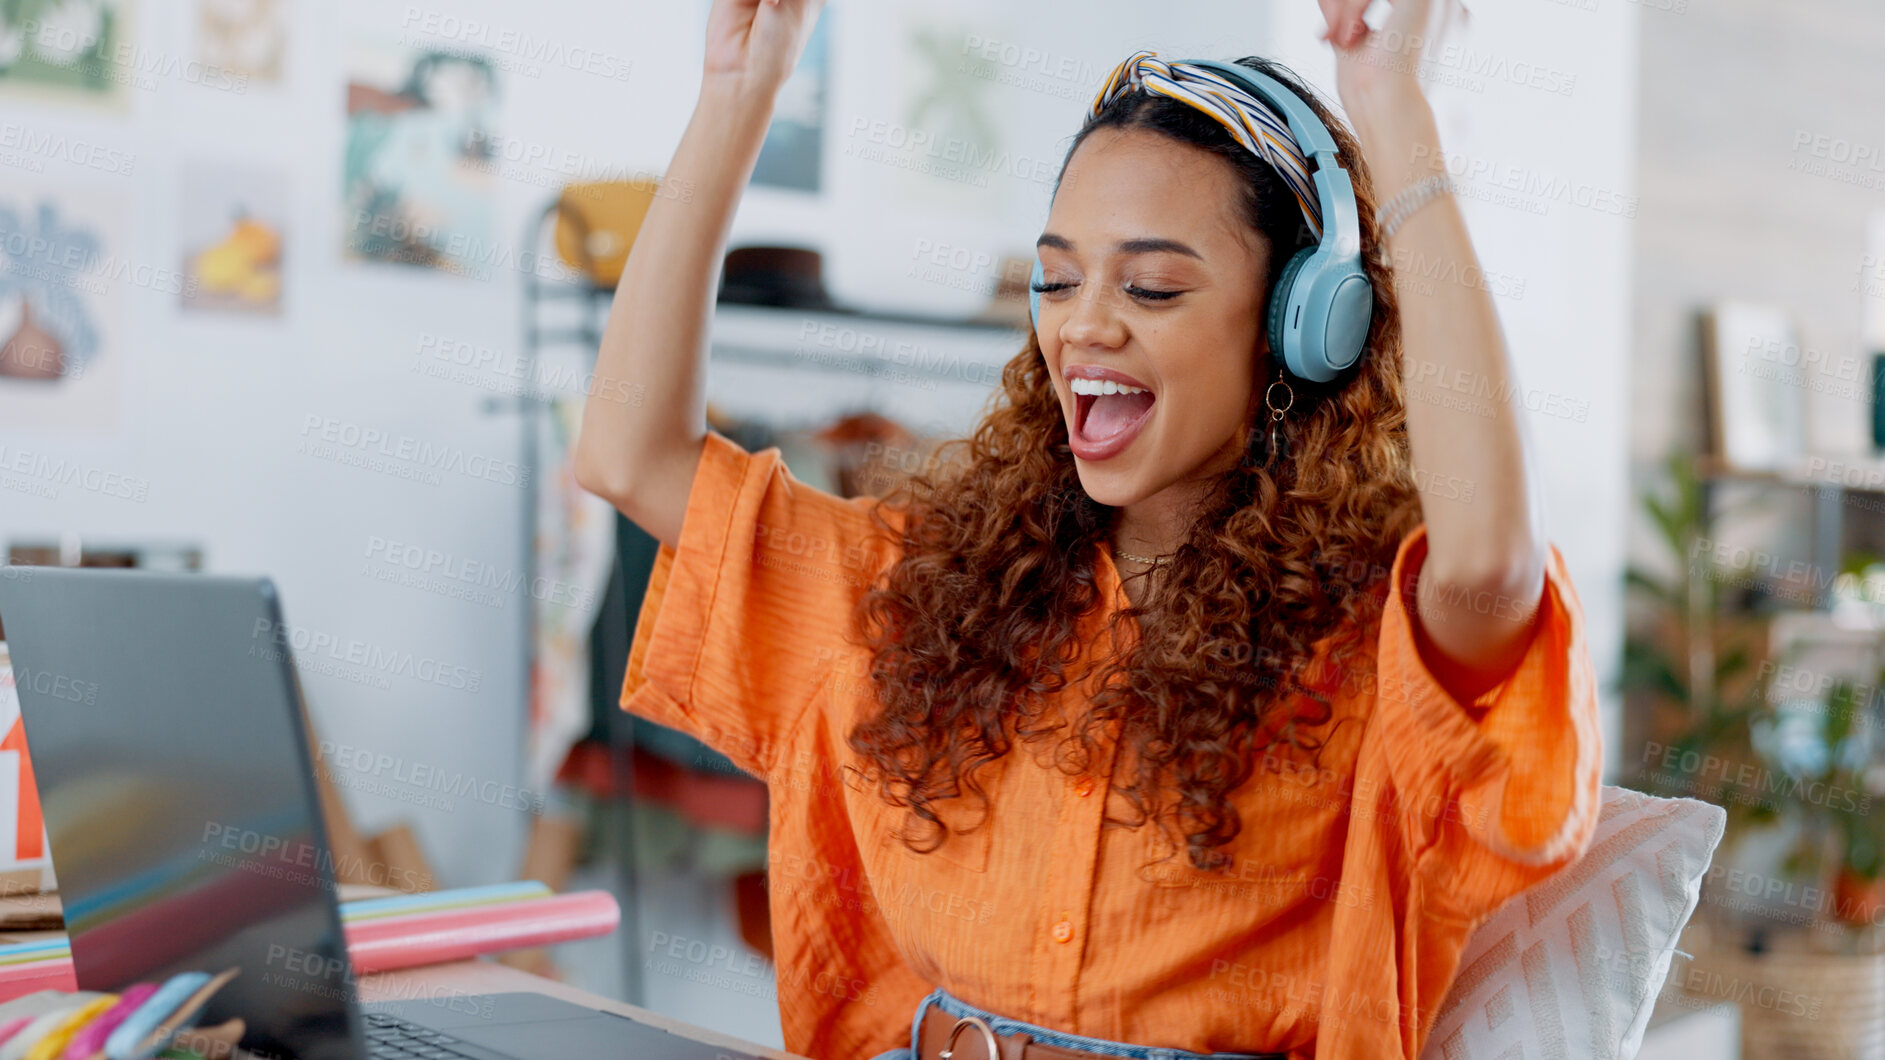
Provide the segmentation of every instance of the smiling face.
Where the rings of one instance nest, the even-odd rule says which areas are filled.
[[[1097,502],[1117,508],[1137,504],[1173,488],[1195,489],[1239,462],[1258,391],[1270,378],[1262,332],[1262,301],[1270,258],[1267,240],[1244,220],[1240,177],[1229,163],[1208,151],[1143,129],[1096,129],[1080,146],[1066,167],[1038,248],[1044,274],[1037,337],[1064,414],[1082,488]]]

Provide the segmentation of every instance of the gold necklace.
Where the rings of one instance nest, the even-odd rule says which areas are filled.
[[[1172,557],[1168,555],[1157,557],[1145,557],[1136,555],[1115,547],[1115,554],[1121,558],[1144,564],[1156,566],[1170,562]]]

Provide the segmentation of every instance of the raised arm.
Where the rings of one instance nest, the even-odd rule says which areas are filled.
[[[709,329],[722,260],[736,206],[754,168],[779,91],[797,62],[824,0],[715,0],[709,16],[703,79],[695,110],[625,263],[598,352],[596,377],[613,385],[596,387],[587,400],[573,463],[577,480],[669,547],[676,546],[706,431],[704,386]],[[643,399],[634,405],[620,400],[622,393],[639,393]]]
[[[1423,494],[1421,501],[1429,548],[1419,575],[1416,634],[1437,678],[1461,701],[1469,700],[1511,674],[1531,639],[1543,593],[1548,554],[1522,407],[1496,310],[1484,285],[1444,281],[1425,286],[1397,281],[1402,274],[1435,270],[1462,278],[1480,273],[1461,210],[1451,196],[1443,195],[1416,208],[1386,242],[1400,308],[1410,447],[1415,471],[1432,479],[1475,483],[1470,503]],[[1455,0],[1396,0],[1383,31],[1370,33],[1360,17],[1369,0],[1320,0],[1337,58],[1337,83],[1382,206],[1426,179],[1446,175],[1436,122],[1417,78],[1422,44],[1435,36],[1429,15]],[[1472,414],[1413,398],[1424,383],[1436,379],[1470,381],[1476,393],[1488,393],[1489,416]]]

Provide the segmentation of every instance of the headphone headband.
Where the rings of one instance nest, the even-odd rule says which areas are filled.
[[[1120,95],[1136,87],[1186,103],[1224,126],[1240,144],[1271,166],[1291,189],[1317,241],[1323,237],[1322,205],[1307,156],[1317,155],[1317,170],[1334,163],[1335,141],[1313,112],[1295,94],[1262,73],[1243,67],[1203,60],[1166,62],[1148,50],[1139,50],[1120,63],[1109,76],[1087,111],[1089,120]]]

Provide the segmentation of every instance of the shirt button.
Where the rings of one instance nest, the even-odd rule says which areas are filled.
[[[1073,935],[1073,926],[1070,920],[1063,919],[1052,928],[1052,935],[1056,942],[1065,943],[1070,941]]]
[[[1076,795],[1083,798],[1091,796],[1096,787],[1094,780],[1090,777],[1080,777],[1074,785],[1074,791]]]

